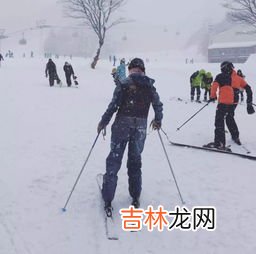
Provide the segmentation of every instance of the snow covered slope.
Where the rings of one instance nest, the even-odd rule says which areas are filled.
[[[130,201],[128,191],[125,156],[119,175],[119,181],[115,199],[113,203],[119,236],[119,241],[108,241],[105,236],[99,195],[95,176],[105,170],[105,159],[109,151],[110,139],[110,127],[108,127],[106,141],[100,137],[65,213],[61,210],[96,136],[96,127],[111,98],[114,87],[110,73],[112,68],[109,62],[102,60],[94,71],[89,68],[89,60],[81,59],[73,59],[72,64],[79,79],[79,87],[49,87],[48,80],[44,77],[45,59],[5,59],[0,70],[0,114],[1,118],[0,145],[0,208],[0,254],[43,254],[126,253],[175,254],[198,253],[213,253],[252,254],[256,252],[255,234],[256,220],[255,186],[256,172],[255,162],[231,156],[170,146],[163,137],[180,188],[189,210],[194,206],[215,206],[217,210],[217,228],[213,233],[204,230],[184,232],[179,230],[158,232],[148,232],[145,228],[139,233],[122,232],[121,220],[117,210],[129,207]],[[146,66],[147,74],[156,80],[156,86],[164,105],[164,117],[163,128],[173,140],[198,145],[213,141],[215,104],[210,104],[177,133],[176,128],[204,105],[180,102],[174,98],[189,99],[189,77],[195,70],[203,68],[210,71],[215,75],[219,72],[219,65],[202,63],[188,64],[173,61],[163,63],[151,61]],[[165,209],[172,210],[181,203],[157,134],[149,130],[143,155],[143,190],[141,200],[142,207],[163,205]],[[256,115],[247,115],[245,105],[238,105],[236,116],[241,135],[241,141],[256,155]],[[254,68],[240,65],[255,91],[255,83]],[[61,80],[65,83],[62,69],[65,59],[60,57],[56,62]],[[227,133],[227,142],[237,149],[231,140]],[[149,119],[153,119],[152,110]]]

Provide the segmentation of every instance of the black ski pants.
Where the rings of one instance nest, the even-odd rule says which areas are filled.
[[[50,86],[54,86],[55,75],[56,74],[52,73],[50,74],[49,75],[49,84]]]
[[[197,100],[201,99],[200,98],[201,91],[200,86],[195,86],[197,87],[191,86],[191,100],[194,100],[195,90],[197,95]]]
[[[227,127],[231,134],[231,137],[234,139],[239,137],[239,133],[237,125],[234,118],[234,112],[237,105],[236,104],[228,105],[219,103],[217,106],[215,118],[215,137],[214,141],[217,146],[224,146],[226,145],[225,134],[225,121],[227,126]]]
[[[204,99],[205,101],[209,98],[210,100],[210,90],[209,89],[205,89],[204,94]],[[206,97],[208,96],[208,98]]]
[[[72,83],[71,80],[71,74],[67,73],[65,73],[66,80],[67,86],[69,86],[70,87]]]
[[[117,183],[118,178],[117,174],[120,169],[124,152],[128,143],[128,162],[127,160],[128,176],[129,192],[132,198],[136,198],[140,197],[142,181],[141,172],[141,168],[142,164],[141,159],[141,154],[143,150],[146,137],[147,119],[142,118],[128,117],[117,117],[111,128],[112,133],[111,136],[111,150],[106,160],[106,172],[103,179],[103,187],[102,192],[103,198],[105,202],[110,202],[114,199]]]

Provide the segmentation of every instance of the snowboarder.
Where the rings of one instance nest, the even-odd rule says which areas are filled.
[[[247,96],[247,110],[248,114],[252,114],[255,112],[252,103],[252,92],[251,88],[244,79],[237,75],[237,74],[232,63],[225,60],[221,65],[221,73],[217,75],[211,89],[210,101],[214,101],[217,97],[217,90],[219,90],[218,103],[215,118],[215,136],[214,141],[205,146],[208,147],[226,150],[225,129],[224,119],[229,130],[231,134],[232,139],[236,144],[241,145],[241,142],[239,138],[239,131],[234,118],[234,112],[237,105],[238,99],[238,95],[240,88],[245,89]]]
[[[201,95],[200,87],[203,75],[205,74],[205,70],[201,69],[200,71],[197,71],[193,73],[190,77],[191,93],[190,92],[191,96],[191,101],[192,103],[194,101],[195,89],[197,94],[196,102],[201,102],[200,99],[200,93]]]
[[[122,58],[120,62],[120,64],[117,68],[117,79],[121,81],[126,78],[126,69],[125,58]]]
[[[207,99],[208,95],[210,99],[210,93],[211,85],[213,81],[213,78],[211,72],[209,72],[205,73],[202,77],[201,86],[201,88],[205,90],[204,93],[204,100],[205,102],[208,101],[208,97]]]
[[[58,76],[55,63],[53,62],[51,58],[50,58],[47,63],[46,66],[45,73],[46,79],[49,75],[49,84],[50,86],[54,86],[54,80],[56,80],[58,85],[59,84],[61,83],[61,82]]]
[[[66,61],[63,67],[64,73],[65,71],[66,82],[68,87],[70,87],[72,85],[71,76],[72,76],[74,80],[75,75],[74,74],[73,68],[71,64],[67,62]]]
[[[240,91],[240,101],[243,102],[244,100],[244,95],[243,94],[244,90],[242,88]],[[241,76],[239,77],[245,78],[245,76],[239,68],[237,71],[237,75]]]
[[[113,114],[117,111],[116,117],[111,129],[112,130],[111,141],[111,149],[106,161],[106,173],[104,174],[102,194],[105,204],[105,208],[106,212],[112,210],[111,203],[114,198],[117,184],[117,175],[121,165],[124,152],[126,146],[128,143],[128,159],[127,163],[128,173],[129,192],[132,198],[132,205],[135,207],[139,207],[139,200],[141,192],[141,186],[142,182],[141,177],[141,168],[142,164],[141,159],[141,154],[143,150],[146,137],[147,119],[151,103],[155,113],[155,117],[151,124],[153,129],[160,129],[163,115],[163,105],[160,100],[159,96],[154,86],[154,80],[145,75],[145,68],[143,60],[135,57],[130,63],[128,67],[129,72],[129,76],[125,79],[118,83],[114,91],[112,100],[98,125],[97,131],[99,132],[105,129],[111,119]]]

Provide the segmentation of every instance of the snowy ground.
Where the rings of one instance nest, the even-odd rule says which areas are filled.
[[[150,233],[145,229],[137,233],[126,233],[121,230],[121,220],[118,214],[118,209],[128,207],[130,200],[127,189],[127,181],[125,159],[119,175],[118,189],[113,203],[118,226],[119,241],[108,241],[105,236],[98,190],[95,179],[96,174],[104,171],[106,157],[109,151],[110,127],[106,140],[100,138],[68,206],[65,214],[61,210],[96,136],[96,127],[111,98],[114,87],[110,73],[112,66],[107,62],[101,61],[95,70],[89,69],[89,61],[82,59],[73,59],[72,63],[80,82],[79,88],[71,87],[49,87],[48,80],[44,77],[45,59],[6,59],[0,70],[1,131],[0,136],[0,199],[1,203],[0,216],[0,254],[28,254],[137,253],[180,253],[214,253],[251,254],[256,253],[256,225],[255,182],[256,176],[255,161],[224,155],[170,146],[163,137],[180,188],[188,208],[195,206],[215,206],[217,210],[217,228],[213,233],[204,230],[184,232],[178,230]],[[177,133],[176,128],[200,108],[202,104],[178,102],[175,97],[189,99],[189,77],[195,70],[203,68],[217,74],[219,70],[219,64],[188,64],[172,62],[153,62],[147,64],[147,74],[156,80],[156,86],[164,105],[164,117],[163,128],[172,140],[197,145],[201,145],[213,140],[213,127],[216,104],[212,104],[206,108]],[[143,155],[143,191],[141,199],[141,207],[163,205],[166,210],[174,210],[175,205],[181,205],[178,194],[156,133],[149,131]],[[247,115],[245,105],[240,105],[235,113],[241,134],[241,141],[256,155],[256,115]],[[240,66],[256,94],[254,65]],[[64,83],[62,67],[65,59],[58,59],[57,64],[59,73]],[[239,151],[231,141],[227,133],[227,141],[235,150]]]

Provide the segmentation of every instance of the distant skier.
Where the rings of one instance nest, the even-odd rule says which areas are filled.
[[[193,73],[190,77],[190,83],[191,89],[190,93],[191,97],[191,102],[195,101],[194,100],[195,90],[196,90],[197,97],[196,98],[196,102],[201,102],[200,99],[200,95],[201,93],[200,88],[202,80],[203,75],[205,74],[205,70],[201,69],[200,71],[197,71]]]
[[[243,92],[244,94],[244,89],[241,89],[240,92],[240,101],[243,102],[244,100],[244,96]],[[237,75],[238,75],[244,79],[245,77],[245,76],[239,68],[237,71]]]
[[[217,97],[217,90],[218,92],[218,103],[215,118],[215,136],[214,141],[206,145],[206,147],[215,148],[225,150],[230,150],[226,148],[225,129],[225,121],[230,133],[233,140],[236,144],[241,145],[241,142],[239,136],[239,131],[236,123],[234,118],[235,110],[238,100],[238,95],[240,88],[245,89],[247,96],[247,110],[248,114],[253,114],[255,111],[252,105],[252,92],[251,88],[244,79],[237,75],[237,74],[232,63],[225,60],[221,65],[221,73],[217,75],[213,84],[211,88],[211,99],[208,101],[214,101]]]
[[[113,66],[115,66],[116,62],[116,56],[114,54],[113,59]]]
[[[208,73],[203,74],[201,82],[201,88],[205,90],[204,93],[204,100],[205,102],[209,100],[207,99],[210,99],[210,93],[211,85],[213,81],[213,78],[211,72],[206,72]]]
[[[152,104],[155,114],[154,120],[151,122],[153,129],[160,129],[163,115],[163,105],[160,101],[156,88],[153,86],[154,80],[146,76],[144,62],[138,58],[134,58],[128,66],[129,74],[128,78],[121,81],[115,88],[112,100],[98,125],[98,134],[107,126],[113,115],[117,111],[116,117],[111,129],[112,133],[111,138],[111,150],[106,160],[106,172],[104,176],[103,183],[102,195],[105,202],[105,209],[107,214],[112,211],[111,203],[114,198],[117,184],[117,175],[121,165],[124,152],[127,145],[128,145],[128,159],[127,164],[129,180],[129,192],[132,198],[132,205],[137,208],[139,205],[139,200],[141,192],[142,179],[141,176],[141,168],[142,164],[141,159],[141,154],[143,150],[146,137],[147,119],[151,103]]]
[[[49,75],[49,84],[50,86],[54,86],[54,80],[58,81],[57,82],[57,84],[61,84],[61,81],[58,76],[55,63],[53,62],[51,58],[50,58],[47,63],[46,66],[45,72],[45,76],[48,77]]]
[[[65,71],[66,82],[68,87],[70,87],[72,85],[71,76],[74,78],[75,76],[73,68],[71,64],[67,62],[66,61],[63,67],[64,73]]]
[[[0,68],[1,66],[1,61],[4,61],[4,59],[1,53],[0,54]]]
[[[117,68],[117,79],[121,81],[126,78],[126,69],[125,58],[122,58],[120,62],[120,64]]]

